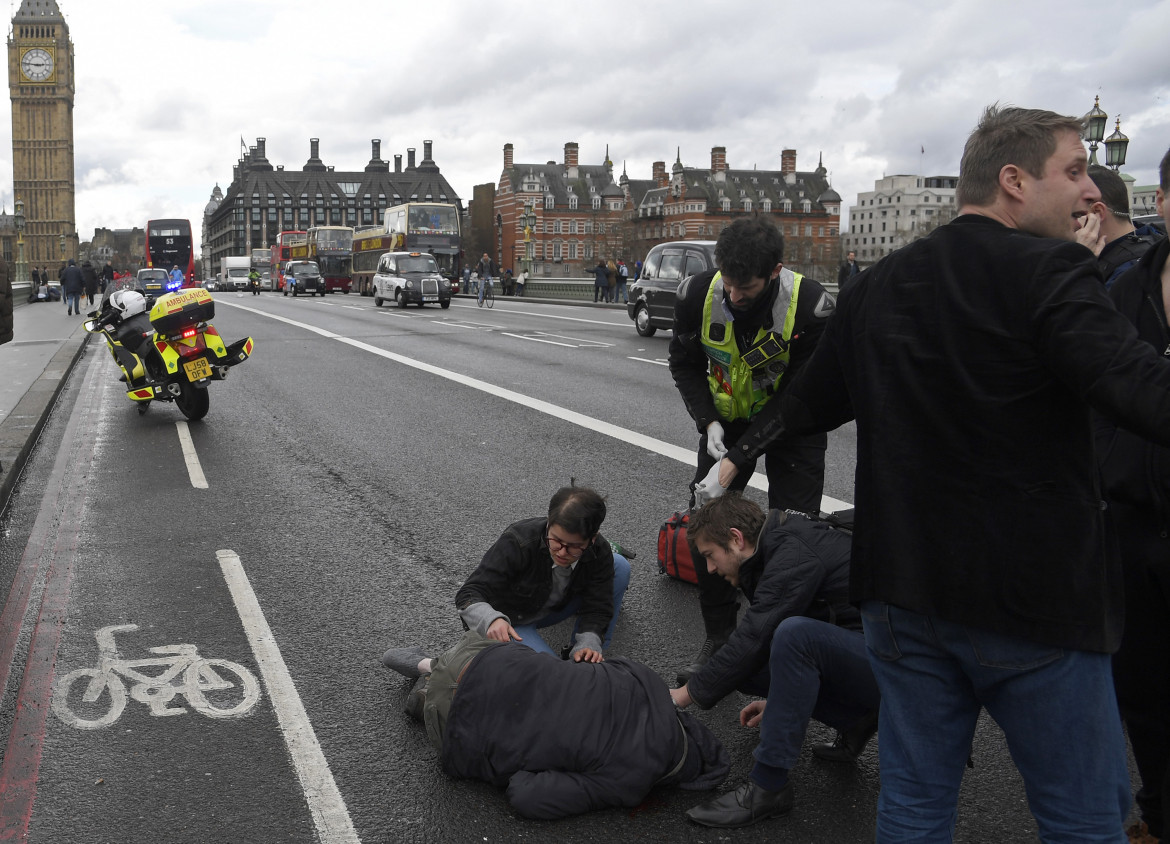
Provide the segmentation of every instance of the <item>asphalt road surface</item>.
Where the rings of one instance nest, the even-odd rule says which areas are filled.
[[[156,404],[142,417],[125,397],[104,347],[92,343],[73,375],[3,522],[0,582],[27,594],[27,608],[8,611],[17,660],[6,668],[0,727],[10,739],[1,771],[0,832],[36,842],[462,842],[710,841],[847,842],[871,840],[878,781],[876,741],[855,766],[825,763],[806,753],[793,773],[798,804],[790,817],[723,833],[690,825],[681,813],[710,795],[658,788],[635,810],[612,810],[554,822],[524,821],[492,786],[446,778],[421,728],[400,711],[410,683],[379,665],[384,648],[417,643],[438,654],[462,635],[452,595],[509,521],[545,513],[550,493],[573,478],[607,494],[610,511],[602,532],[639,554],[611,652],[639,659],[669,681],[703,640],[695,589],[657,574],[655,548],[659,523],[685,505],[697,436],[664,366],[670,332],[640,339],[623,312],[499,298],[493,311],[459,298],[449,309],[381,307],[355,295],[308,298],[216,294],[216,326],[228,342],[249,334],[257,341],[254,357],[211,388],[211,410],[204,422],[187,424],[173,404]],[[962,795],[956,841],[1035,841],[1025,797],[997,727],[981,722]],[[724,740],[734,764],[725,789],[741,783],[750,767],[755,734],[735,721],[746,698],[734,695],[700,717]],[[826,495],[850,502],[854,457],[852,428],[831,434]],[[831,739],[830,731],[813,723],[808,741]]]

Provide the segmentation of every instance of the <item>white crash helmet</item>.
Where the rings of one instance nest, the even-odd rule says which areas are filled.
[[[110,302],[112,306],[124,319],[142,313],[146,311],[146,300],[142,293],[136,290],[126,289],[113,292]]]

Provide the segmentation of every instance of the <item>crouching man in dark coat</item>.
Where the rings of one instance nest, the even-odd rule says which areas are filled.
[[[599,663],[564,661],[517,644],[492,641],[470,632],[455,647],[432,661],[418,648],[392,648],[383,658],[383,663],[405,675],[420,677],[407,704],[407,712],[423,719],[429,738],[439,751],[442,769],[452,777],[480,779],[506,789],[509,802],[527,818],[552,819],[604,808],[637,806],[655,785],[671,785],[692,790],[712,789],[728,775],[729,763],[722,745],[699,720],[675,709],[665,682],[647,667],[619,656]]]
[[[798,759],[810,717],[840,731],[834,744],[813,746],[814,755],[833,761],[853,761],[876,731],[880,695],[868,661],[859,611],[848,602],[851,536],[799,513],[773,510],[768,513],[738,493],[729,492],[705,505],[690,519],[689,538],[710,569],[742,590],[751,603],[728,642],[681,687],[670,692],[679,708],[695,703],[707,709],[734,690],[767,698],[744,707],[739,718],[745,726],[761,728],[749,781],[735,790],[687,811],[691,821],[711,827],[740,827],[789,813],[795,800],[788,774]]]

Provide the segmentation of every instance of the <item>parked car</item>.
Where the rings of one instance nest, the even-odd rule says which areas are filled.
[[[315,261],[289,261],[285,273],[289,281],[285,284],[284,293],[286,297],[291,290],[294,297],[302,293],[325,296],[326,292],[325,282],[320,273],[318,265]]]
[[[658,328],[672,329],[678,287],[685,278],[715,268],[714,250],[716,241],[678,241],[655,245],[644,259],[641,276],[629,284],[627,309],[639,335],[646,337],[653,336]]]
[[[435,303],[446,309],[450,307],[452,292],[452,284],[450,280],[442,276],[433,255],[419,252],[388,252],[380,256],[372,282],[374,305],[380,308],[385,301],[395,301],[401,309],[412,303],[417,304],[421,307],[429,303]]]
[[[145,268],[138,270],[136,278],[137,288],[146,294],[160,295],[165,292],[169,277],[166,269],[155,267],[157,268]]]

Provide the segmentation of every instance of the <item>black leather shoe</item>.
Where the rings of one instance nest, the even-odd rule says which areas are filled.
[[[707,637],[694,661],[686,668],[679,671],[676,677],[679,688],[685,685],[693,674],[700,670],[710,659],[727,641],[727,637]]]
[[[685,814],[688,819],[703,826],[721,828],[736,828],[748,826],[768,818],[787,815],[792,809],[794,804],[793,784],[789,782],[779,791],[767,791],[749,779],[746,783],[735,790],[688,810]]]
[[[833,742],[812,745],[812,752],[816,757],[829,761],[854,763],[878,730],[878,716],[876,712],[866,716],[847,729],[838,732]]]

